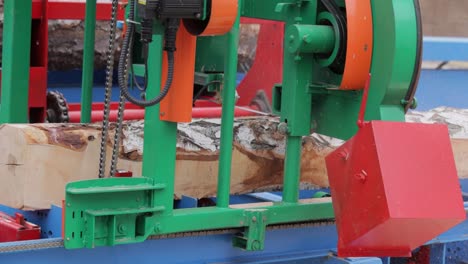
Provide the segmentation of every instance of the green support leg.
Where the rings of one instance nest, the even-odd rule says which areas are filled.
[[[164,214],[168,215],[172,213],[173,207],[173,201],[176,154],[177,132],[177,123],[168,122],[160,120],[160,105],[146,108],[145,117],[145,124],[144,133],[145,135],[142,174],[146,177],[153,178],[154,182],[166,185],[165,189],[158,193],[153,198],[154,205],[164,206],[165,209]],[[160,93],[162,56],[163,38],[162,38],[164,28],[158,25],[149,48],[148,68],[150,73],[148,77],[148,98],[154,98]]]
[[[95,34],[96,18],[96,5],[97,0],[87,0],[86,3],[85,28],[84,39],[84,43],[82,75],[82,82],[81,105],[81,123],[91,123],[92,90],[93,90],[94,67]]]
[[[29,123],[28,110],[28,104],[30,61],[31,29],[31,22],[32,4],[31,0],[4,0],[4,7],[3,47],[2,56],[3,56],[2,67],[1,98],[0,107],[0,123]]]
[[[238,16],[234,25],[230,32],[228,34],[227,57],[225,61],[225,85],[222,91],[223,100],[222,113],[221,140],[220,148],[218,181],[217,200],[217,206],[223,208],[227,208],[229,205],[231,174],[233,130],[235,103],[236,80],[237,70],[237,54],[239,38],[240,9],[239,8]],[[239,1],[239,6],[241,6],[241,1]]]
[[[290,203],[297,203],[299,196],[300,174],[301,157],[302,141],[302,137],[292,136],[287,137],[287,147],[286,151],[284,175],[283,192],[283,202]]]

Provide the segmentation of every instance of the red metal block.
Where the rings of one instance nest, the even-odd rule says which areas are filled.
[[[115,174],[115,177],[131,177],[133,176],[133,172],[131,171],[121,170],[117,170]]]
[[[411,256],[411,251],[463,221],[465,216],[461,192],[447,126],[441,125],[373,121],[364,123],[356,135],[341,147],[329,155],[326,160],[339,238],[338,245],[338,255],[342,257],[365,256],[383,256],[402,257]]]
[[[8,242],[30,240],[40,239],[41,230],[40,227],[34,224],[27,222],[24,218],[22,214],[16,213],[14,218],[4,213],[0,212],[0,242]]]

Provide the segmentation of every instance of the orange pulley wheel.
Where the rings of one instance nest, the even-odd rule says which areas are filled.
[[[184,24],[188,31],[189,32],[194,35],[206,36],[215,35],[221,35],[225,34],[230,31],[237,17],[238,7],[238,0],[208,0],[208,6],[207,19],[202,21],[198,20],[184,20]]]
[[[342,81],[340,87],[343,90],[362,90],[365,86],[370,70],[372,58],[373,42],[373,28],[372,19],[371,0],[346,0],[347,28],[347,46],[345,66]]]

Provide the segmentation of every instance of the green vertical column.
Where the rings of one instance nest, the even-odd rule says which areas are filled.
[[[160,104],[152,107],[147,107],[145,113],[144,136],[145,134],[142,174],[146,177],[153,178],[155,183],[162,184],[166,186],[163,190],[157,192],[153,199],[154,206],[164,206],[165,210],[163,214],[171,214],[173,210],[173,200],[175,176],[176,151],[177,135],[177,123],[161,121],[159,117],[160,113]],[[152,41],[149,47],[148,70],[148,89],[147,94],[148,98],[154,98],[160,93],[162,56],[163,38],[164,28],[158,24]]]
[[[0,113],[0,123],[28,123],[28,103],[30,60],[32,1],[30,0],[4,0],[4,7],[3,47],[2,56],[2,73],[1,90]]]
[[[295,203],[298,201],[299,195],[300,175],[301,155],[302,137],[292,136],[287,137],[287,144],[285,162],[283,190],[283,202],[290,203]]]
[[[221,137],[219,163],[217,199],[217,206],[223,208],[227,208],[229,205],[231,174],[232,153],[233,135],[234,112],[235,108],[236,77],[237,75],[237,54],[239,38],[240,12],[240,8],[242,5],[241,0],[238,3],[239,6],[238,15],[234,25],[230,32],[227,35],[228,42],[226,54],[227,54],[225,62],[225,84],[222,93],[223,98],[222,107],[222,116]]]
[[[288,17],[285,24],[284,51],[283,81],[281,110],[281,119],[287,126],[287,143],[285,157],[283,188],[283,202],[288,203],[296,203],[299,197],[300,179],[300,175],[302,136],[310,135],[311,131],[312,99],[310,88],[312,81],[312,76],[314,61],[315,59],[312,53],[304,52],[300,52],[300,50],[286,48],[295,43],[301,43],[302,39],[297,39],[301,35],[294,34],[295,30],[300,24],[307,25],[312,25],[316,23],[317,6],[317,2],[312,1],[305,5],[296,5],[296,9],[290,8],[284,10]]]
[[[84,43],[82,75],[82,82],[81,105],[81,123],[87,123],[91,122],[91,117],[92,95],[94,75],[94,62],[95,40],[96,12],[96,0],[87,0],[86,3],[85,28],[84,37]]]

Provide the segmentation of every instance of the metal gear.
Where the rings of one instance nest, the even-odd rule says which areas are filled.
[[[67,102],[63,94],[57,91],[49,91],[46,96],[47,100],[46,121],[48,123],[68,123],[70,119],[69,116],[69,110]]]

